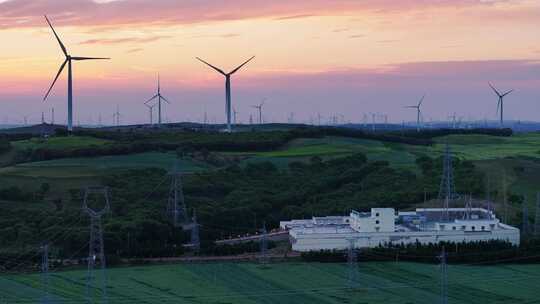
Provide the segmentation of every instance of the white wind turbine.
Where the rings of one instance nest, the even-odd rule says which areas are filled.
[[[212,68],[219,73],[225,76],[225,95],[226,103],[225,107],[227,119],[227,131],[232,133],[231,120],[231,76],[240,69],[246,64],[256,56],[253,56],[247,60],[243,63],[228,73],[226,73],[222,70],[214,66],[200,58],[196,56],[196,59],[207,65]]]
[[[501,94],[496,88],[489,83],[489,85],[498,97],[497,111],[498,113],[500,108],[500,122],[501,128],[504,124],[504,97],[514,91],[513,90],[513,89]]]
[[[420,131],[421,123],[422,112],[421,111],[421,107],[425,97],[425,95],[424,94],[417,105],[410,106],[406,106],[406,108],[413,108],[417,109],[417,129],[418,133]]]
[[[73,129],[73,88],[72,65],[72,61],[95,60],[105,60],[111,58],[93,57],[86,57],[72,56],[68,53],[66,48],[60,39],[46,15],[45,18],[60,46],[62,51],[65,56],[65,60],[62,64],[52,83],[43,99],[45,101],[49,95],[58,78],[63,70],[66,64],[68,65],[68,109],[67,128],[70,133]]]
[[[160,86],[160,77],[158,73],[157,91],[156,95],[155,95],[145,102],[145,105],[148,105],[149,103],[157,98],[158,114],[158,126],[161,127],[162,121],[162,103],[161,101],[163,100],[169,104],[171,103],[165,98],[165,97],[161,95]]]

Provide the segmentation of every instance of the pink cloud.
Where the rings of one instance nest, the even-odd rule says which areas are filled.
[[[0,28],[9,28],[43,26],[42,14],[49,14],[57,25],[71,25],[102,26],[140,24],[154,25],[169,24],[182,24],[267,17],[280,20],[294,18],[299,18],[317,15],[349,15],[356,11],[370,11],[382,13],[389,12],[397,12],[434,7],[487,7],[492,6],[498,1],[466,0],[411,0],[407,1],[385,0],[365,0],[361,1],[341,0],[290,0],[286,1],[242,0],[231,1],[217,0],[156,0],[152,1],[142,0],[129,0],[100,3],[90,0],[11,0],[0,4]],[[525,13],[538,16],[538,12],[533,12],[529,10]]]

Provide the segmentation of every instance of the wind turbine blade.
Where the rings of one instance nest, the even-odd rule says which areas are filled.
[[[151,101],[158,97],[160,95],[157,94],[155,95],[145,102],[145,104],[147,104]]]
[[[403,108],[419,108],[416,106],[406,106]]]
[[[65,56],[69,56],[68,55],[66,48],[60,39],[53,27],[46,15],[44,16],[46,20],[53,32]]]
[[[500,98],[497,104],[497,107],[496,116],[499,112],[501,102]]]
[[[425,97],[425,93],[420,100],[418,106],[419,108],[421,106],[424,100]]]
[[[508,91],[501,96],[503,97],[513,92],[515,90],[511,89],[513,90]]]
[[[495,87],[490,83],[488,83],[489,85],[495,93],[499,96],[501,96],[501,95]]]
[[[232,75],[233,74],[249,62],[256,57],[254,56],[253,56],[247,60],[236,68],[229,73],[229,75]]]
[[[196,57],[196,59],[202,62],[215,70],[219,73],[223,75],[225,75],[227,74],[220,69],[214,66],[209,63],[198,57]]]
[[[74,60],[80,61],[85,60],[108,60],[112,58],[93,57],[70,57]]]
[[[46,94],[43,99],[43,101],[45,101],[49,95],[55,83],[59,77],[65,66],[68,61],[68,59],[66,59],[62,64],[53,81]]]
[[[166,98],[161,95],[160,95],[163,100],[165,100],[169,105],[170,103]]]

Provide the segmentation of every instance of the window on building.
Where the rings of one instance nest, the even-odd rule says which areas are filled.
[[[379,217],[381,215],[378,213],[376,213],[376,217]]]
[[[440,225],[440,230],[445,230],[445,225]]]
[[[473,226],[471,227],[474,232],[475,230],[475,226]]]
[[[481,230],[484,231],[485,230],[485,226],[481,226]]]
[[[378,233],[380,229],[380,227],[375,227],[375,229]]]
[[[454,226],[453,225],[452,230],[456,230],[456,226]]]
[[[466,230],[466,226],[462,226],[461,229],[462,230]]]
[[[375,221],[376,224],[380,224],[380,221],[378,220]]]

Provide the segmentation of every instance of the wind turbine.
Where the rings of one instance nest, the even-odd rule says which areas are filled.
[[[58,42],[65,57],[65,61],[63,62],[50,87],[43,99],[45,101],[49,95],[54,85],[64,68],[67,63],[68,67],[68,109],[67,128],[70,133],[73,129],[73,94],[72,61],[95,60],[106,60],[111,58],[91,57],[84,57],[72,56],[68,53],[66,48],[60,39],[46,15],[45,17],[46,20]]]
[[[233,122],[235,126],[237,123],[237,117],[238,113],[239,113],[235,107],[233,107]]]
[[[145,103],[145,106],[148,107],[149,111],[149,118],[150,126],[154,125],[153,124],[153,110],[156,105],[157,104],[150,105]]]
[[[117,111],[113,113],[113,119],[117,127],[120,125],[120,119],[121,115],[120,112],[119,107],[117,104],[116,110]]]
[[[146,104],[146,105],[157,98],[158,100],[157,104],[158,108],[158,126],[162,127],[161,126],[162,122],[162,110],[161,101],[163,100],[169,104],[171,103],[166,99],[166,98],[161,95],[160,88],[160,77],[158,73],[157,92],[158,93],[144,103]]]
[[[425,95],[423,95],[418,104],[413,106],[406,106],[406,108],[413,108],[417,109],[417,129],[418,133],[420,131],[420,127],[421,113],[421,107],[425,97]]]
[[[497,112],[498,113],[500,107],[500,125],[503,126],[504,120],[504,97],[514,91],[513,90],[513,89],[506,92],[502,94],[493,86],[492,86],[490,82],[489,85],[493,90],[498,97]]]
[[[196,59],[207,65],[212,68],[219,73],[225,76],[225,100],[226,102],[225,107],[227,119],[227,131],[232,133],[231,120],[231,76],[239,70],[256,56],[253,56],[247,60],[243,63],[228,73],[226,73],[222,70],[214,66],[200,58],[196,56]]]
[[[259,115],[259,124],[262,124],[263,122],[262,111],[262,107],[263,107],[265,102],[267,99],[268,98],[264,98],[259,105],[255,105],[251,107],[258,109]]]

